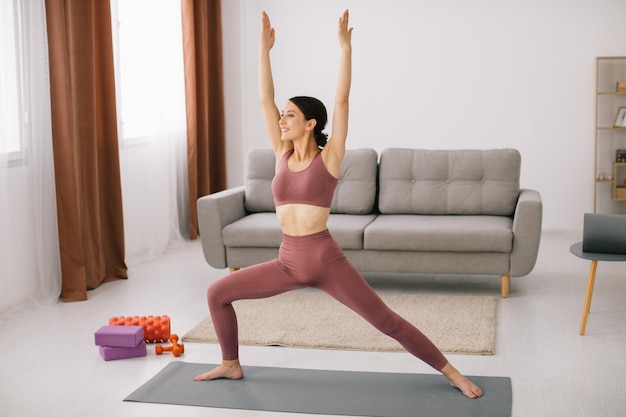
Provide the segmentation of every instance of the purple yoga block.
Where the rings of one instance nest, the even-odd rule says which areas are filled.
[[[147,348],[145,343],[142,340],[137,346],[133,347],[122,347],[100,346],[99,349],[101,357],[106,361],[112,360],[147,356]]]
[[[143,326],[104,326],[95,332],[95,344],[99,346],[116,347],[136,347],[144,338],[144,331]]]

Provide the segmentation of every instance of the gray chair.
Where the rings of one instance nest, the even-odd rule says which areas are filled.
[[[591,260],[591,264],[584,306],[580,328],[580,335],[584,335],[592,298],[598,261],[626,261],[626,215],[604,214],[598,214],[586,213],[584,217],[583,240],[573,244],[570,248],[570,252],[582,259]]]

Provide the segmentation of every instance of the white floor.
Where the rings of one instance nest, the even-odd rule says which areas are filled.
[[[115,315],[170,315],[173,332],[182,336],[208,314],[205,302],[205,288],[227,271],[211,269],[204,261],[199,242],[188,242],[183,249],[173,249],[156,261],[131,269],[129,280],[106,284],[89,293],[89,301],[28,309],[0,317],[0,328],[4,338],[0,347],[0,416],[139,416],[175,414],[179,416],[283,416],[287,414],[122,402],[124,398],[173,360],[214,363],[220,360],[219,348],[214,345],[186,343],[184,355],[177,359],[170,355],[156,356],[151,345],[147,357],[106,362],[99,357],[93,333]],[[626,264],[601,262],[586,336],[579,336],[578,331],[589,265],[569,253],[569,245],[579,237],[574,234],[544,233],[537,266],[529,276],[512,280],[510,299],[499,300],[496,355],[490,356],[448,355],[449,360],[467,375],[506,376],[513,378],[513,417],[626,416],[626,284]],[[292,349],[275,347],[243,347],[240,354],[244,365],[397,372],[432,373],[431,369],[407,354]],[[368,276],[376,290],[442,294],[499,294],[499,279],[483,277],[382,277]]]

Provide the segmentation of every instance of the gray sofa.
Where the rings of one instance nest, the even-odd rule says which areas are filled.
[[[513,149],[477,150],[429,150],[390,148],[381,152],[380,156],[372,149],[347,150],[332,204],[328,226],[331,233],[355,267],[362,272],[421,273],[432,274],[498,276],[502,279],[501,297],[508,297],[510,277],[526,276],[535,266],[540,240],[542,217],[542,202],[539,192],[519,187],[521,159],[519,152]],[[238,269],[275,258],[282,239],[270,186],[274,174],[275,158],[271,149],[254,149],[248,154],[246,185],[201,197],[198,201],[199,230],[205,259],[212,267]]]

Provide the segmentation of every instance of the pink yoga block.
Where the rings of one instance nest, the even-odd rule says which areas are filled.
[[[145,342],[142,340],[137,346],[133,347],[122,347],[100,346],[99,351],[102,358],[106,361],[119,359],[123,359],[137,357],[142,357],[147,355],[147,350]]]
[[[104,326],[95,332],[95,344],[99,346],[118,347],[136,347],[139,343],[143,341],[144,335],[144,331],[143,326]]]

